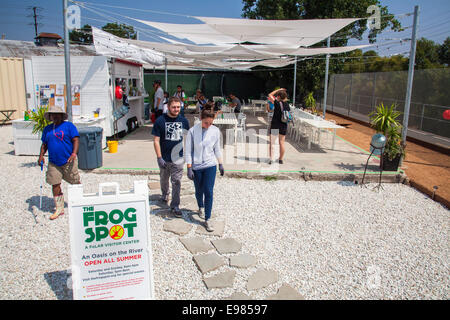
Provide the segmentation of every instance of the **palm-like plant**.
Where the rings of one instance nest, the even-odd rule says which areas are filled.
[[[400,115],[399,111],[395,110],[396,106],[397,105],[393,104],[389,107],[382,103],[377,106],[375,111],[371,112],[369,115],[371,122],[372,127],[378,132],[379,132],[386,136],[389,128],[393,127],[397,127],[401,126],[397,119]]]
[[[401,142],[401,130],[402,126],[397,119],[401,114],[400,112],[395,109],[397,105],[393,104],[389,107],[382,103],[377,106],[375,111],[374,111],[369,114],[371,126],[378,132],[386,136],[386,144],[384,150],[384,155],[386,155],[389,160],[393,160],[395,158],[399,156],[404,156],[405,152],[404,148]]]
[[[47,125],[51,124],[52,122],[45,119],[44,115],[45,113],[48,109],[48,107],[41,107],[36,110],[38,111],[31,111],[30,118],[33,124],[33,128],[32,133],[34,134],[38,133],[42,133],[44,129]]]
[[[313,113],[317,113],[316,104],[316,102],[313,96],[313,93],[311,92],[309,92],[307,96],[306,96],[304,100],[305,104],[306,107],[311,109]]]

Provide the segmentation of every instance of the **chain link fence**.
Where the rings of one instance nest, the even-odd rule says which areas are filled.
[[[354,74],[334,74],[330,77],[327,100],[327,110],[349,116],[356,116],[360,115],[367,116],[381,103],[387,105],[396,104],[396,109],[401,112],[399,121],[403,122],[408,71],[396,71],[392,72],[358,73]],[[443,137],[450,138],[450,121],[443,118],[444,111],[449,109],[450,95],[450,68],[441,68],[438,69],[415,70],[408,125],[408,129],[414,129],[434,134]]]

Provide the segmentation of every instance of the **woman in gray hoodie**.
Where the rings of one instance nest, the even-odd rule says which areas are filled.
[[[205,219],[205,226],[207,231],[212,232],[214,230],[210,222],[213,200],[213,192],[217,168],[216,158],[219,165],[219,170],[222,177],[224,174],[224,170],[222,162],[222,153],[220,141],[221,137],[220,130],[212,124],[214,120],[214,112],[209,108],[205,108],[201,113],[201,122],[193,126],[189,131],[186,138],[185,153],[185,159],[187,166],[187,174],[188,178],[194,181],[196,199],[199,208],[198,212],[200,217]]]

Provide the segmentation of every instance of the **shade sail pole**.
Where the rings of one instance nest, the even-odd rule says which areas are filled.
[[[168,91],[168,82],[167,67],[167,58],[166,56],[164,60],[165,64],[165,91],[169,92]]]
[[[63,0],[63,11],[64,33],[64,46],[65,68],[66,90],[66,112],[68,116],[68,122],[72,122],[73,119],[72,114],[72,101],[71,86],[70,53],[70,48],[69,31],[67,25],[67,6],[68,0]]]
[[[415,6],[414,11],[414,19],[412,33],[411,44],[411,48],[409,58],[409,65],[407,85],[407,90],[406,94],[404,112],[403,120],[402,137],[402,141],[404,145],[406,143],[409,115],[412,89],[414,73],[415,58],[416,48],[416,37],[418,17],[419,10],[419,6]]]
[[[293,106],[295,107],[296,90],[296,85],[297,69],[297,56],[295,56],[294,70],[294,74],[293,91]]]
[[[324,89],[323,108],[323,118],[325,119],[326,110],[327,102],[328,81],[329,66],[329,62],[330,54],[327,54],[326,57],[326,67],[325,72]],[[330,48],[330,37],[328,37],[327,40],[327,47]]]

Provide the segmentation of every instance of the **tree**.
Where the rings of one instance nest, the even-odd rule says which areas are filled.
[[[75,44],[90,45],[93,43],[92,33],[92,29],[90,25],[86,24],[82,27],[83,28],[77,30],[75,29],[69,32],[69,38],[70,42],[74,42]]]
[[[102,30],[122,38],[133,39],[137,39],[137,34],[133,27],[125,24],[119,24],[115,22],[113,23],[108,23],[102,27]]]
[[[447,37],[446,39],[440,47],[439,46],[438,52],[439,58],[439,62],[444,65],[449,66],[450,62],[450,37]]]
[[[371,5],[376,5],[380,7],[381,20],[380,29],[375,29],[370,31],[368,37],[370,42],[375,42],[378,34],[388,27],[395,31],[401,31],[401,26],[399,21],[394,18],[389,12],[387,6],[381,6],[379,0],[338,0],[334,1],[326,0],[243,0],[243,12],[241,16],[252,19],[270,19],[274,20],[297,19],[353,18],[358,17],[368,17],[367,8]],[[298,70],[297,77],[297,101],[302,101],[304,95],[311,91],[315,92],[315,97],[322,97],[323,91],[325,64],[325,59],[309,59],[298,62],[297,66]],[[338,32],[337,35],[331,37],[331,46],[345,46],[352,37],[361,40],[364,33],[368,29],[367,24],[367,20],[362,19],[357,21]],[[345,59],[331,59],[329,67],[330,74],[341,71],[346,61]],[[291,87],[293,79],[292,70],[287,71],[274,71],[273,75],[278,76]],[[315,47],[321,47],[326,46],[326,40],[316,44]],[[336,56],[342,58],[346,57],[351,54],[343,54]],[[275,81],[271,80],[266,83],[272,83]],[[270,91],[271,87],[267,87],[266,90]]]
[[[440,46],[433,41],[422,37],[417,42],[416,50],[415,65],[416,63],[415,69],[427,69],[432,68],[439,67],[439,48]]]

